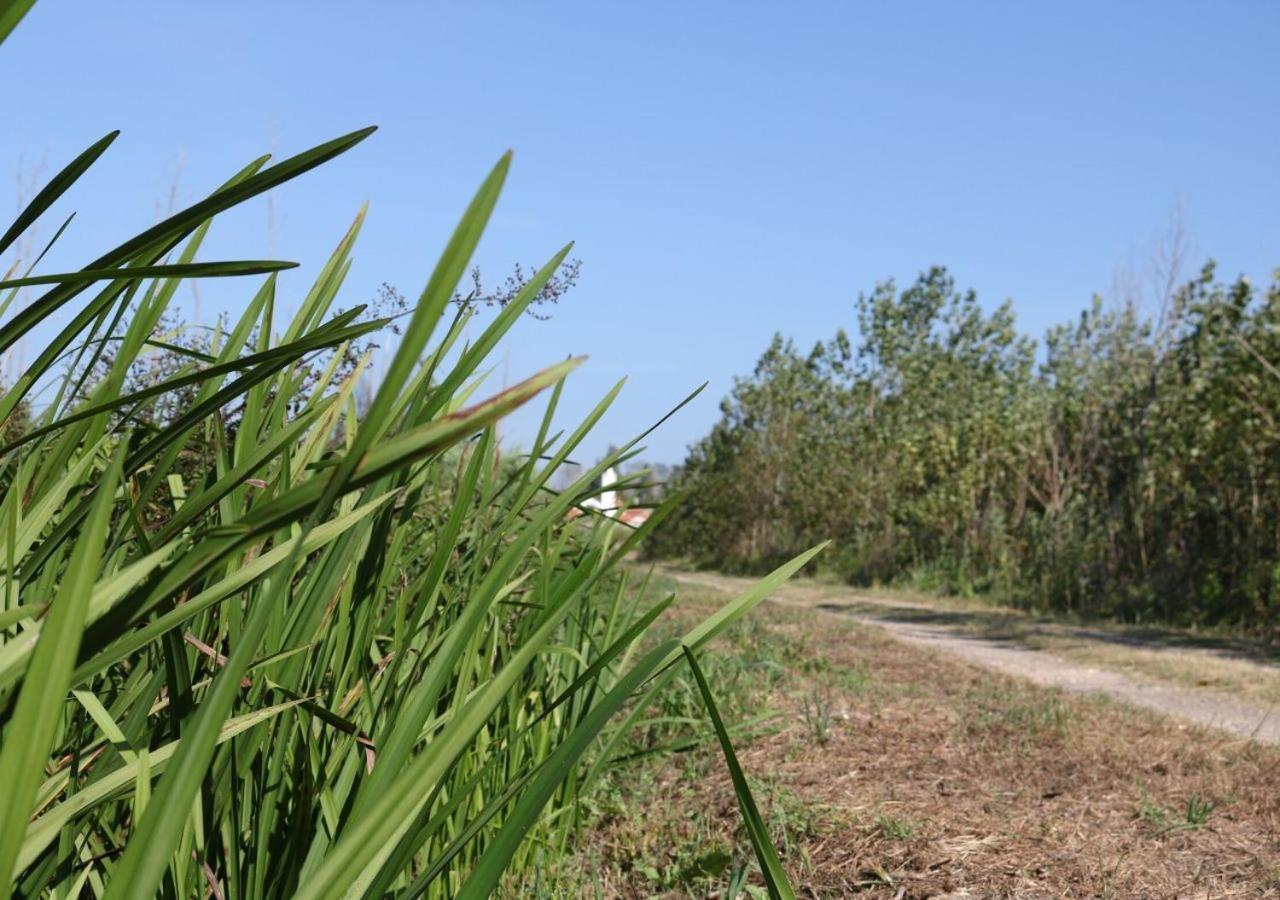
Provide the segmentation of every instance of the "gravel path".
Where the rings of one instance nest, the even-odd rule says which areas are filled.
[[[1245,703],[1224,694],[1167,683],[1134,679],[1116,672],[1075,663],[1046,652],[992,640],[943,625],[904,621],[892,617],[894,611],[931,608],[924,604],[893,601],[859,594],[843,598],[790,585],[773,596],[775,601],[844,616],[861,623],[882,629],[902,641],[942,651],[977,665],[1046,686],[1083,694],[1100,694],[1139,707],[1270,744],[1280,744],[1280,709],[1270,709]],[[751,584],[751,580],[711,574],[672,571],[668,574],[683,582],[735,593]]]

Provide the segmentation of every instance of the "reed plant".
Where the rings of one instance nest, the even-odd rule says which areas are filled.
[[[0,896],[304,898],[395,896],[480,898],[569,846],[583,824],[578,800],[618,758],[617,747],[674,677],[694,676],[725,754],[766,886],[777,897],[791,894],[696,659],[710,641],[813,555],[807,552],[679,638],[660,641],[647,636],[672,597],[644,606],[620,564],[671,509],[660,507],[644,527],[629,530],[583,506],[602,472],[637,455],[639,437],[556,489],[556,477],[621,389],[614,385],[582,423],[563,431],[552,425],[564,380],[582,361],[570,358],[482,400],[487,362],[569,252],[562,248],[487,322],[456,292],[508,173],[509,154],[485,178],[402,325],[394,352],[365,403],[356,403],[369,358],[351,351],[392,324],[361,307],[335,312],[362,220],[358,215],[290,317],[277,297],[277,274],[291,262],[199,259],[214,217],[349,151],[374,131],[365,128],[279,162],[257,158],[205,198],[108,250],[78,271],[41,275],[39,257],[0,280],[0,352],[38,340],[41,350],[0,399]],[[181,283],[201,277],[249,281],[241,314],[198,347],[160,335]],[[113,132],[91,146],[47,183],[0,239],[2,254],[62,198],[117,138]],[[540,395],[547,401],[540,431],[523,453],[503,450],[494,423]],[[133,377],[158,353],[170,360],[161,378]]]

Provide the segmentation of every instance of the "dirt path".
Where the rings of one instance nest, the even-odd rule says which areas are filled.
[[[860,623],[883,629],[900,640],[945,652],[974,664],[1046,686],[1077,693],[1104,695],[1119,701],[1265,743],[1280,744],[1280,709],[1244,702],[1229,695],[1156,680],[1137,679],[1118,672],[1074,662],[1041,650],[1031,649],[966,631],[960,624],[946,625],[920,621],[901,614],[933,609],[928,605],[852,593],[834,593],[829,589],[792,584],[773,595],[775,601],[848,617]],[[667,573],[680,582],[736,593],[751,584],[751,580],[700,572],[673,571]],[[959,622],[964,615],[951,611],[947,619]],[[1090,634],[1074,628],[1073,635]]]

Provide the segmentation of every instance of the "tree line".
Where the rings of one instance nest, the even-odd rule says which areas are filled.
[[[942,268],[933,268],[904,290],[885,282],[857,299],[858,344],[842,330],[807,353],[776,335],[750,375],[736,380],[712,431],[691,448],[672,486],[687,493],[683,506],[649,542],[649,553],[737,569],[761,568],[828,537],[836,541],[823,563],[854,583],[902,583],[960,593],[984,593],[1028,607],[1096,615],[1274,629],[1280,604],[1280,280],[1261,291],[1245,278],[1222,282],[1209,262],[1194,278],[1168,288],[1153,311],[1138,303],[1095,300],[1075,320],[1049,329],[1040,342],[1019,331],[1009,302],[989,312]]]

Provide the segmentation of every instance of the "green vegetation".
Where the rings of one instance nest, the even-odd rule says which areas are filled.
[[[627,762],[605,773],[583,801],[591,826],[565,859],[547,857],[535,880],[526,877],[520,896],[682,896],[769,897],[768,885],[753,883],[752,829],[762,829],[792,875],[808,886],[813,873],[807,850],[819,836],[824,809],[770,775],[770,767],[745,767],[750,790],[760,797],[760,818],[754,822],[726,818],[722,783],[735,777],[724,770],[720,740],[725,736],[704,716],[701,683],[715,685],[715,705],[724,720],[739,723],[728,731],[734,742],[751,749],[777,740],[800,716],[773,703],[788,702],[796,684],[807,679],[814,657],[803,640],[789,639],[765,623],[774,616],[757,616],[734,623],[717,638],[717,650],[701,658],[702,682],[692,669],[679,670],[666,691],[653,702],[651,716],[620,741],[617,758]],[[686,629],[687,623],[720,602],[694,591],[654,628],[647,641],[659,642]],[[665,592],[674,583],[658,576],[644,586],[649,593]],[[830,698],[825,682],[810,692]],[[841,723],[832,721],[830,731],[838,731]],[[824,680],[835,673],[823,668]]]
[[[663,526],[648,545],[651,553],[744,571],[767,566],[820,537],[836,542],[823,561],[841,577],[860,584],[895,583],[962,594],[986,594],[1025,607],[1142,620],[1241,625],[1256,631],[1275,629],[1280,609],[1280,282],[1262,291],[1244,279],[1222,284],[1209,264],[1196,278],[1163,294],[1159,313],[1145,316],[1136,302],[1109,309],[1097,300],[1076,322],[1051,329],[1040,346],[1017,330],[1009,303],[986,312],[972,293],[960,293],[945,270],[933,269],[904,291],[887,282],[858,300],[859,346],[841,332],[806,354],[777,336],[751,375],[737,381],[712,432],[693,447],[675,485],[690,495],[679,516]]]
[[[875,820],[875,825],[886,839],[899,841],[911,839],[916,830],[916,826],[909,822],[880,813]]]
[[[803,698],[803,713],[807,729],[813,740],[820,744],[827,743],[832,723],[832,713],[829,693],[821,690],[816,689]]]
[[[0,282],[0,352],[35,334],[44,349],[0,398],[0,599],[0,896],[302,898],[386,895],[477,898],[536,877],[543,862],[564,856],[584,824],[583,795],[626,754],[622,745],[651,724],[650,706],[693,676],[701,725],[714,724],[764,883],[773,897],[793,897],[719,714],[705,646],[812,556],[810,552],[676,635],[645,640],[673,596],[649,602],[618,566],[645,535],[598,516],[572,520],[602,471],[636,456],[632,441],[557,491],[551,480],[619,391],[616,385],[581,426],[555,434],[551,425],[564,379],[581,361],[567,360],[479,403],[486,360],[553,278],[569,247],[506,295],[477,337],[461,340],[483,301],[454,294],[503,187],[510,160],[504,155],[478,190],[416,303],[401,316],[404,331],[379,384],[357,405],[369,338],[392,324],[362,308],[333,312],[364,215],[349,228],[292,317],[282,316],[276,274],[291,262],[196,260],[215,216],[346,152],[374,131],[366,128],[275,164],[256,159],[206,198],[122,243],[75,273],[32,275],[39,258]],[[172,339],[160,328],[184,279],[263,276],[239,316],[201,343]],[[93,145],[50,181],[0,239],[1,253],[72,187],[116,138],[114,132]],[[526,454],[503,454],[494,423],[545,390],[550,396],[541,430]],[[46,288],[28,304],[14,303],[22,288]]]
[[[1194,793],[1188,796],[1181,815],[1165,807],[1155,803],[1142,791],[1138,818],[1150,824],[1157,834],[1166,834],[1172,832],[1195,830],[1201,828],[1206,824],[1216,805],[1213,801]]]

